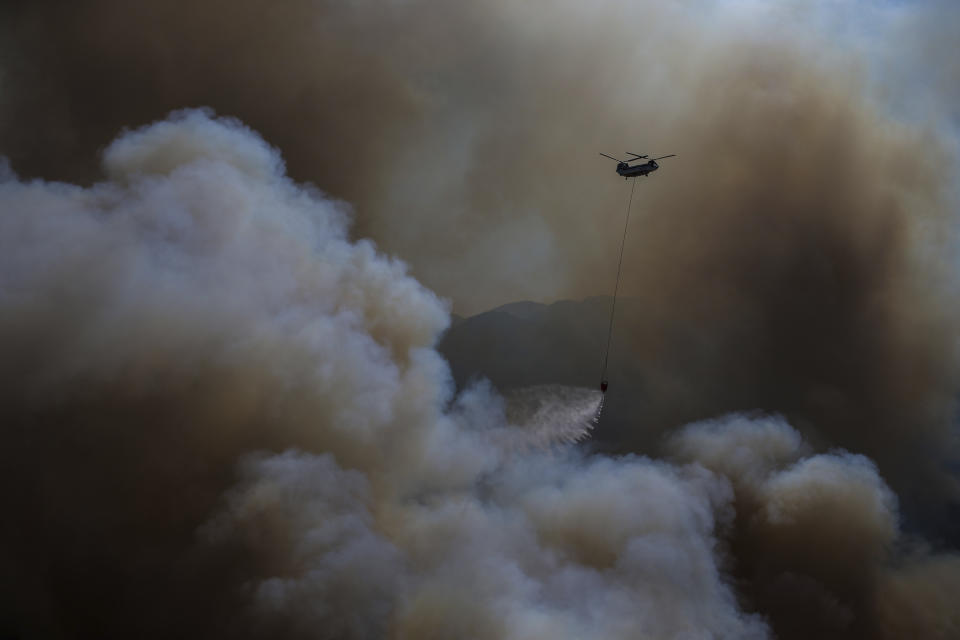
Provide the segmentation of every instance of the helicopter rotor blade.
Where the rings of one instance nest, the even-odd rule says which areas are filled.
[[[660,156],[662,157],[655,158],[652,160],[658,160],[671,157],[674,157],[678,154],[669,154],[671,155]]]
[[[635,156],[635,159],[641,159],[648,158],[648,155],[642,155],[631,152],[625,152],[630,155]]]
[[[624,161],[609,155],[601,152],[600,155],[614,160],[618,162],[624,162]]]

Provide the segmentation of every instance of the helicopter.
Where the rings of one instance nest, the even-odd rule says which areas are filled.
[[[651,159],[641,164],[630,166],[629,162],[640,160],[647,159],[649,155],[641,155],[630,152],[625,152],[629,155],[634,157],[627,160],[621,160],[612,156],[602,153],[600,155],[614,160],[618,162],[616,170],[618,174],[625,178],[640,176],[646,176],[659,168],[657,160],[676,156],[672,154]]]

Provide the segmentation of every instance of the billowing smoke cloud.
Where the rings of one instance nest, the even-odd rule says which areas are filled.
[[[103,154],[107,180],[88,188],[7,178],[0,188],[2,292],[2,487],[8,515],[2,528],[4,632],[21,637],[477,637],[481,638],[796,637],[799,629],[848,637],[893,637],[906,627],[940,639],[955,635],[957,620],[950,599],[926,596],[960,579],[957,559],[922,550],[900,553],[896,500],[867,458],[841,453],[815,456],[783,421],[740,418],[689,427],[670,441],[672,464],[639,457],[585,457],[566,444],[544,449],[502,445],[517,410],[483,384],[454,396],[447,366],[431,347],[447,323],[445,305],[405,273],[404,265],[346,237],[346,207],[286,178],[279,154],[241,124],[189,110],[119,137]],[[549,389],[531,393],[543,408],[566,404],[578,417],[596,396]]]
[[[0,365],[4,522],[1,626],[20,636],[563,637],[956,637],[957,559],[907,535],[891,487],[940,516],[956,490],[943,464],[955,459],[956,279],[952,274],[954,165],[936,113],[917,125],[893,116],[873,99],[875,78],[816,31],[800,7],[750,24],[713,2],[581,3],[291,2],[267,9],[255,2],[8,2],[0,10],[0,139],[22,181],[0,168]],[[738,418],[688,428],[665,445],[674,462],[536,453],[526,444],[572,433],[538,421],[517,432],[509,404],[483,385],[456,396],[445,364],[431,347],[448,322],[445,304],[353,231],[408,261],[415,276],[466,313],[519,297],[546,299],[608,292],[627,192],[597,150],[616,153],[680,153],[638,190],[622,288],[643,312],[623,317],[615,355],[639,369],[643,389],[629,409],[633,430],[616,436],[624,449],[644,450],[665,428],[739,409],[781,412],[791,421]],[[191,112],[112,140],[121,131],[198,103],[241,118],[284,151],[292,178],[314,182],[355,209],[288,178],[277,151],[238,124]],[[949,39],[950,23],[921,14],[896,23],[895,33]],[[923,86],[931,48],[897,59],[895,82]],[[553,406],[576,426],[593,399],[577,395]],[[930,112],[900,102],[898,115]],[[936,91],[949,96],[950,66]],[[36,176],[82,184],[30,182]]]
[[[695,462],[730,479],[735,495],[736,517],[730,550],[735,560],[737,583],[743,587],[744,600],[765,613],[781,638],[892,638],[913,632],[925,637],[949,638],[960,632],[960,616],[944,605],[939,591],[957,588],[960,557],[954,554],[932,555],[920,542],[906,538],[900,532],[897,500],[867,458],[841,451],[811,456],[798,434],[780,419],[751,420],[735,416],[691,425],[672,436],[667,447],[678,461]]]
[[[248,569],[225,556],[224,565],[208,566],[206,554],[194,561],[188,551],[200,524],[218,502],[240,454],[258,449],[336,450],[338,463],[392,475],[382,459],[425,455],[420,439],[448,424],[436,418],[448,390],[435,380],[445,365],[429,347],[448,317],[439,300],[405,275],[403,265],[378,256],[368,243],[347,244],[345,207],[286,180],[280,155],[238,124],[212,121],[202,113],[187,112],[168,122],[120,137],[104,154],[104,167],[111,180],[88,189],[62,184],[8,181],[2,187],[2,340],[4,500],[17,515],[4,523],[4,563],[18,579],[5,582],[5,602],[30,613],[28,631],[39,634],[116,634],[132,623],[154,634],[204,635],[193,600],[206,590],[229,601],[219,574],[227,570],[243,580]],[[442,454],[400,464],[456,483],[484,461],[458,459],[454,442]],[[383,485],[404,489],[399,477]],[[231,616],[222,608],[218,625]]]
[[[104,166],[110,180],[88,188],[10,179],[2,185],[3,293],[3,494],[14,515],[4,523],[5,619],[22,636],[84,635],[309,637],[462,636],[484,637],[673,635],[691,626],[733,637],[765,635],[762,619],[740,613],[713,555],[715,511],[730,499],[727,484],[701,470],[680,470],[644,461],[580,460],[571,452],[546,455],[499,444],[507,425],[504,405],[482,387],[452,400],[448,369],[431,346],[448,319],[441,302],[368,244],[347,242],[343,206],[284,178],[280,156],[239,123],[184,111],[168,121],[126,134],[105,149]]]

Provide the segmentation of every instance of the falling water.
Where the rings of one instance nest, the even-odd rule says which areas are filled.
[[[510,434],[506,439],[512,446],[529,447],[548,447],[554,444],[579,442],[589,437],[591,431],[597,423],[603,404],[603,395],[599,390],[558,385],[538,385],[513,390],[506,394],[506,418],[510,428]]]

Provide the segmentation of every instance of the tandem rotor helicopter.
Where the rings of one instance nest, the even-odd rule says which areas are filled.
[[[613,295],[607,339],[600,379],[600,390],[604,395],[608,388],[607,370],[614,323],[615,310],[620,279],[626,236],[629,224],[630,211],[633,198],[633,190],[636,185],[634,181],[630,194],[630,198],[627,205],[626,220],[620,250],[620,255]],[[622,160],[604,153],[599,154],[605,157],[614,160],[618,163],[616,169],[617,174],[626,178],[641,176],[647,176],[659,168],[657,161],[667,158],[676,156],[676,154],[671,154],[650,159],[648,155],[642,155],[631,152],[626,152],[631,158],[627,160]],[[603,399],[601,401],[594,418],[595,424],[599,419],[603,406]],[[644,160],[648,161],[630,166],[630,163]]]
[[[671,154],[648,160],[648,161],[641,164],[630,166],[629,162],[647,159],[649,155],[641,155],[630,152],[625,152],[629,155],[634,157],[627,160],[621,160],[612,156],[602,153],[599,154],[618,162],[616,169],[617,173],[625,178],[641,176],[646,176],[660,168],[656,161],[666,158],[673,157],[677,154]]]

